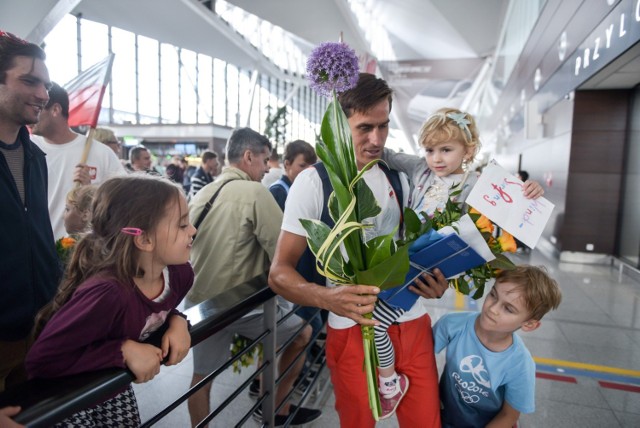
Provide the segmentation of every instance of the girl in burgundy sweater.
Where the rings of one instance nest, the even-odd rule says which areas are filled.
[[[187,204],[181,188],[165,179],[136,174],[112,178],[98,188],[92,208],[92,230],[78,242],[67,268],[65,276],[53,301],[40,312],[36,321],[36,340],[27,357],[26,364],[29,378],[52,378],[112,367],[128,368],[136,377],[136,382],[150,381],[160,370],[160,364],[172,365],[180,362],[190,350],[190,337],[186,317],[175,309],[192,285],[194,274],[188,262],[192,240],[196,230],[189,222]],[[140,418],[133,390],[130,386],[116,396],[92,408],[81,411],[63,422],[75,426],[140,426]],[[159,347],[141,342],[165,324],[167,328]]]

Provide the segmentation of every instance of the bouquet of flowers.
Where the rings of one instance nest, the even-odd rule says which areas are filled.
[[[515,253],[516,249],[516,244],[515,239],[510,233],[503,229],[500,232],[498,236],[494,236],[494,224],[485,216],[472,208],[469,214],[475,222],[477,227],[481,232],[491,250],[496,258],[488,263],[469,270],[463,275],[451,281],[451,285],[459,292],[466,295],[470,295],[474,299],[478,299],[483,296],[486,282],[491,278],[495,278],[501,270],[510,270],[515,268],[515,264],[502,253],[509,252]],[[474,291],[473,295],[470,293]]]
[[[243,367],[249,367],[254,364],[256,356],[260,359],[263,355],[263,348],[262,343],[259,343],[245,353],[237,360],[233,362],[233,373],[241,373]],[[235,333],[230,346],[231,356],[234,357],[241,352],[251,344],[252,340],[244,336]]]
[[[328,202],[328,210],[336,225],[331,228],[319,220],[300,219],[308,235],[308,245],[316,257],[318,271],[337,285],[357,284],[377,286],[383,289],[401,285],[409,268],[408,241],[398,245],[394,240],[394,233],[376,237],[365,242],[365,229],[372,227],[363,221],[378,215],[381,210],[371,190],[361,177],[379,160],[372,161],[358,172],[348,121],[337,99],[337,93],[350,89],[356,85],[359,77],[357,55],[345,43],[323,43],[312,52],[307,63],[307,71],[311,87],[321,94],[333,98],[322,120],[321,131],[322,141],[317,142],[316,151],[326,168],[333,190]],[[373,326],[362,326],[362,331],[369,400],[374,419],[378,420],[381,411],[377,387],[377,373],[378,357],[374,342]],[[371,319],[372,313],[364,316]]]
[[[72,251],[77,241],[74,237],[68,236],[67,237],[63,237],[59,239],[55,242],[56,247],[56,251],[60,260],[65,265],[68,261]]]
[[[491,279],[496,277],[501,270],[509,270],[516,267],[503,253],[516,251],[516,243],[514,237],[503,229],[497,236],[495,226],[490,220],[472,207],[468,213],[485,240],[495,259],[477,267],[468,270],[463,274],[449,281],[450,286],[465,295],[469,295],[474,299],[478,299],[483,296],[486,283]],[[426,221],[420,228],[418,234],[431,228],[438,230],[446,226],[450,226],[460,219],[463,214],[462,204],[451,200],[461,192],[454,189],[443,210],[435,212],[431,219],[424,213],[420,213]],[[412,222],[421,221],[416,214],[410,215]]]

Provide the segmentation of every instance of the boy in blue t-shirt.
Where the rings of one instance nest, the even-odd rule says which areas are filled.
[[[543,316],[552,309],[556,309],[561,302],[561,294],[556,281],[549,276],[544,268],[524,265],[512,270],[501,271],[485,300],[480,313],[461,312],[444,315],[434,326],[435,352],[439,352],[446,347],[446,362],[440,382],[441,415],[443,427],[513,427],[521,413],[532,413],[535,408],[535,363],[520,337],[514,333],[519,329],[526,332],[537,329]]]

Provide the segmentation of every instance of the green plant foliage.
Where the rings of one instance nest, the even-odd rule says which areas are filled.
[[[241,373],[243,367],[251,367],[255,362],[255,358],[262,358],[263,354],[263,345],[260,343],[249,350],[233,363],[233,373]],[[252,340],[240,335],[236,334],[232,341],[230,349],[232,357],[236,356],[237,354],[241,352],[251,344]]]
[[[275,147],[284,147],[287,139],[287,127],[289,122],[287,118],[287,106],[283,106],[276,109],[270,106],[267,106],[267,115],[265,122],[264,135],[268,137],[270,141],[274,142]]]

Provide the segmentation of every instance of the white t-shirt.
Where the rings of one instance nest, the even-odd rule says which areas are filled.
[[[32,135],[31,140],[46,153],[46,159],[48,171],[48,206],[55,240],[67,235],[63,218],[67,194],[74,186],[73,177],[76,165],[80,162],[86,139],[85,135],[79,135],[71,142],[64,144],[50,144],[42,136]],[[92,178],[91,184],[100,184],[112,176],[127,174],[123,166],[113,151],[107,146],[94,140],[92,144],[86,163],[90,169],[90,174]]]
[[[307,236],[305,230],[298,219],[320,219],[324,205],[323,196],[322,182],[315,168],[308,168],[299,174],[293,184],[288,195],[283,218],[282,230],[301,236]],[[400,220],[400,209],[392,186],[384,173],[377,165],[364,174],[364,180],[372,191],[382,211],[377,217],[364,221],[374,225],[366,231],[368,240],[376,236],[388,234],[398,227]],[[420,297],[412,308],[399,318],[397,322],[404,322],[418,318],[426,313],[426,300]],[[328,320],[330,327],[338,329],[348,328],[356,324],[351,319],[330,313]],[[401,174],[404,198],[403,205],[404,207],[409,194],[409,188],[406,178]],[[327,280],[327,286],[336,286]]]
[[[261,182],[266,188],[268,188],[279,179],[281,178],[285,171],[281,168],[277,168],[271,167],[267,173],[264,176]]]

